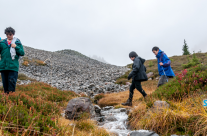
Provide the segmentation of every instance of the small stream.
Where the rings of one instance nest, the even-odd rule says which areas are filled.
[[[101,113],[104,117],[105,118],[103,122],[99,123],[99,126],[104,128],[108,130],[113,133],[117,134],[119,136],[126,136],[131,132],[133,132],[129,129],[128,128],[127,123],[128,119],[127,110],[124,108],[114,109],[114,107],[112,106],[106,106],[108,107],[104,107],[102,111],[101,112]],[[147,130],[138,130],[141,132],[150,132]]]

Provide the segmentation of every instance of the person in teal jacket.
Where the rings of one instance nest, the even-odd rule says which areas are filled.
[[[10,92],[15,92],[16,84],[18,76],[19,66],[19,61],[18,61],[20,56],[24,56],[24,50],[22,45],[19,39],[18,38],[14,44],[11,44],[14,36],[15,35],[15,31],[13,28],[9,27],[5,29],[5,33],[7,37],[7,38],[1,41],[0,42],[0,53],[1,57],[0,64],[0,70],[3,84],[4,92],[8,94]],[[16,55],[14,59],[12,59],[10,52],[10,48],[14,48],[16,52]]]

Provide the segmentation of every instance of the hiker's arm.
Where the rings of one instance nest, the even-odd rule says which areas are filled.
[[[167,67],[170,66],[171,62],[169,58],[168,58],[166,54],[163,56],[163,67]]]
[[[20,56],[24,56],[25,52],[24,54],[24,50],[23,47],[21,43],[17,43],[15,48],[16,52],[16,54]]]
[[[139,70],[140,66],[140,62],[141,63],[139,59],[135,60],[135,61],[133,65],[135,66],[133,66],[133,70],[131,72],[128,77],[128,79],[130,79],[135,75],[136,75]]]

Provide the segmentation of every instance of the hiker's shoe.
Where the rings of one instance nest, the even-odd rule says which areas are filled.
[[[126,103],[122,103],[123,106],[132,106],[132,102],[129,98]]]
[[[147,93],[144,97],[146,99],[148,97]]]

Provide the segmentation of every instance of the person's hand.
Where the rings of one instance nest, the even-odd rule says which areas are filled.
[[[11,47],[15,48],[16,46],[16,44],[11,44]]]
[[[128,75],[128,80],[130,80],[131,79]]]
[[[162,62],[158,63],[161,65],[159,66],[163,66],[163,63]]]

